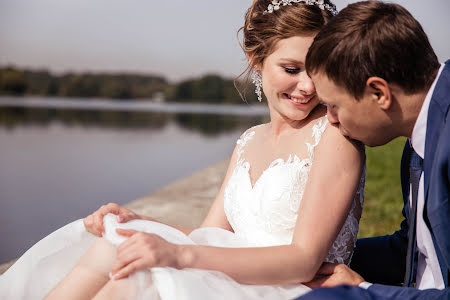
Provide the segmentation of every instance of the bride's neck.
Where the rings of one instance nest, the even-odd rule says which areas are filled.
[[[287,120],[280,118],[271,118],[271,122],[269,124],[269,133],[272,137],[277,138],[278,138],[285,135],[290,134],[302,127],[304,126],[305,121],[303,120],[300,121],[296,120]]]
[[[300,129],[307,125],[316,113],[316,111],[319,109],[315,108],[310,113],[305,119],[299,120],[292,120],[287,117],[276,112],[270,112],[270,118],[271,120],[268,127],[269,131],[269,135],[275,139],[288,135],[297,133]]]

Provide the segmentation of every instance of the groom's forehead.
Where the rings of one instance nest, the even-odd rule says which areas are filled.
[[[319,97],[323,98],[324,101],[329,100],[330,96],[336,93],[343,91],[343,88],[341,88],[334,83],[323,71],[319,71],[314,74],[313,73],[311,79],[313,80],[316,90],[317,93]]]
[[[341,84],[340,84],[335,81],[322,70],[318,70],[318,71],[310,76],[313,81],[316,89],[316,92],[321,101],[326,103],[331,102],[338,102],[345,99],[357,100],[347,88]]]

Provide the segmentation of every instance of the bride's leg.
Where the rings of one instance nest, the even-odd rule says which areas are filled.
[[[127,278],[119,280],[110,280],[95,296],[92,300],[122,300],[133,299],[136,297],[134,296],[130,280]]]
[[[70,272],[46,297],[45,300],[62,299],[74,300],[77,299],[90,299],[95,296],[100,289],[109,281],[109,274],[116,255],[116,248],[103,238],[97,240],[95,244],[91,247]]]
[[[119,300],[136,299],[139,295],[139,298],[144,298],[150,300],[156,300],[160,299],[159,294],[152,282],[152,278],[149,271],[139,271],[142,272],[147,272],[149,273],[134,274],[139,276],[139,278],[130,278],[130,277],[118,280],[110,280],[98,293],[92,300]],[[141,293],[144,292],[145,296]]]

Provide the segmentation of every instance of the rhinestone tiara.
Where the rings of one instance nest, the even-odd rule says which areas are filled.
[[[338,12],[335,7],[335,6],[329,4],[325,4],[323,0],[285,0],[277,1],[273,0],[268,6],[267,10],[264,11],[264,13],[273,13],[273,12],[278,10],[282,6],[292,5],[292,3],[298,3],[302,2],[308,5],[317,5],[320,9],[329,11],[333,14],[331,15],[336,15]]]

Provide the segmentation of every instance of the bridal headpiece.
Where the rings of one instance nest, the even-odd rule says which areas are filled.
[[[330,11],[335,16],[338,12],[334,5],[326,4],[325,5],[324,0],[283,0],[277,1],[273,0],[271,4],[269,4],[267,10],[264,11],[264,13],[272,13],[275,11],[279,10],[281,6],[293,5],[291,4],[294,3],[298,3],[302,2],[309,5],[315,5],[319,7],[321,9]]]

